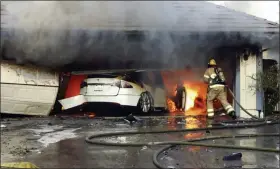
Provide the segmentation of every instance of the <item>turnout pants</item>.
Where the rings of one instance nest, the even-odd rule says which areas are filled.
[[[213,117],[214,115],[213,101],[216,99],[220,100],[221,103],[224,109],[229,113],[235,110],[233,108],[228,102],[227,99],[227,91],[225,86],[218,86],[211,88],[209,87],[207,95],[207,109],[208,117]]]

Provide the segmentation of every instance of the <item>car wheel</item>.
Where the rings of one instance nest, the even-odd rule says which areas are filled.
[[[179,90],[178,90],[175,98],[176,102],[176,108],[181,110],[184,111],[185,111],[186,107],[187,95],[185,88],[184,87],[182,88]]]
[[[143,92],[140,96],[139,103],[138,101],[138,106],[137,106],[139,111],[142,113],[149,113],[153,111],[154,109],[154,101],[152,95],[148,92]]]
[[[182,99],[181,97],[182,101],[181,99],[182,105],[182,110],[185,111],[186,111],[186,107],[187,95],[185,88],[182,92]]]

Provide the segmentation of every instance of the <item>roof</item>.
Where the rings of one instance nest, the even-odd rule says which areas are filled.
[[[24,13],[19,17],[24,17],[22,23],[31,26],[33,24],[30,20],[35,21],[44,22],[45,27],[51,26],[51,28],[61,25],[66,24],[75,29],[88,29],[111,30],[146,30],[191,31],[207,32],[212,31],[220,31],[224,32],[233,31],[244,32],[248,31],[253,32],[279,32],[279,24],[273,22],[240,12],[238,12],[228,8],[203,1],[107,1],[68,2],[57,2],[53,1],[52,3],[48,2],[48,11],[44,5],[38,6],[31,8],[32,4],[25,15]],[[57,3],[61,3],[63,5],[58,5]],[[43,17],[45,21],[41,21]],[[29,21],[26,17],[28,15]]]
[[[22,10],[20,15],[13,14],[18,17],[14,26],[19,30],[7,30],[5,36],[0,37],[7,37],[2,49],[3,58],[40,65],[52,67],[62,67],[66,70],[92,69],[96,70],[113,69],[157,69],[178,68],[193,64],[200,68],[203,64],[207,53],[218,46],[239,46],[252,44],[257,45],[266,43],[269,48],[272,43],[279,45],[279,25],[269,21],[222,7],[211,3],[199,1],[195,2],[189,1],[178,2],[162,1],[112,1],[108,2],[102,1],[47,1],[47,3],[40,1],[41,5],[33,6],[29,4],[27,10]],[[20,3],[31,3],[36,1],[23,1]],[[23,25],[32,29],[20,29]],[[128,33],[124,30],[137,30]],[[269,35],[262,32],[270,32]]]

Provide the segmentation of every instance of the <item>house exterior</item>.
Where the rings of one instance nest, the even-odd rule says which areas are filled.
[[[62,8],[59,10],[54,10],[55,3],[61,3],[53,1],[49,3],[49,14],[55,14],[60,22],[54,22],[58,27],[61,22],[64,22],[63,17],[67,15],[69,19],[68,29],[72,31],[85,31],[81,33],[88,37],[84,39],[71,39],[75,43],[62,45],[56,44],[61,55],[71,55],[71,63],[63,63],[63,59],[59,60],[60,64],[55,65],[58,71],[68,71],[68,72],[87,69],[96,70],[142,69],[148,70],[151,69],[180,69],[188,65],[200,68],[205,68],[208,58],[213,57],[217,59],[224,69],[239,102],[249,111],[253,114],[258,116],[258,112],[263,110],[263,92],[250,90],[249,88],[254,82],[248,77],[262,70],[263,64],[263,56],[277,58],[277,50],[275,46],[279,45],[279,24],[272,22],[207,2],[199,1],[186,1],[180,2],[174,1],[155,1],[99,2],[75,2],[85,9],[84,16],[92,16],[90,21],[85,19],[76,19],[82,17],[76,13],[68,13]],[[18,54],[26,48],[35,48],[36,45],[29,43],[24,43],[26,39],[22,38],[21,41],[15,41],[18,37],[10,35],[10,38],[16,42],[5,46],[7,50],[1,55],[6,58],[35,63],[45,66],[53,66],[45,62],[40,62],[40,59],[34,60],[32,58],[33,53],[26,53],[31,57],[20,58]],[[36,53],[36,55],[53,59],[59,58],[54,51],[49,50],[48,56],[46,53]],[[46,29],[50,30],[49,37],[53,36],[52,31],[56,31],[44,21],[37,17],[37,22],[46,25]],[[34,32],[24,32],[24,37],[29,37],[35,42],[39,42],[34,35]],[[249,117],[236,106],[237,113],[241,117]],[[41,6],[41,8],[31,9],[26,13],[32,14],[37,12],[45,6]],[[17,47],[18,51],[13,50],[17,43],[28,45],[21,48]],[[86,44],[90,47],[72,51],[70,50],[76,49],[77,45],[84,46]],[[266,53],[260,52],[265,48],[269,48]],[[22,26],[25,21],[22,17],[22,23],[17,26]],[[75,5],[69,6],[70,12]],[[87,10],[90,3],[91,3],[91,10]],[[43,47],[52,49],[51,45]],[[27,26],[32,27],[32,22]],[[31,20],[33,15],[29,15]]]

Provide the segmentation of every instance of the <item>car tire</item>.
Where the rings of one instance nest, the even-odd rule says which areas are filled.
[[[186,111],[186,107],[187,97],[187,93],[185,87],[182,94],[182,99],[181,97],[182,101],[181,99],[182,105],[182,109],[181,107],[182,111]]]
[[[138,103],[137,107],[140,112],[143,113],[147,114],[153,112],[154,108],[154,100],[152,96],[149,92],[145,92],[141,93]]]
[[[185,87],[183,87],[179,92],[178,90],[175,97],[176,103],[176,108],[183,111],[186,111],[186,105],[187,97],[187,93]]]

